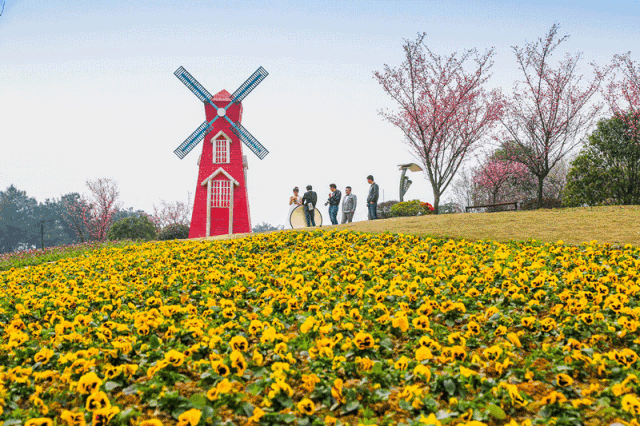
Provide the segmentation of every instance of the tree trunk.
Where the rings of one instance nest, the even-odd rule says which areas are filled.
[[[439,206],[440,196],[441,194],[437,191],[434,190],[434,205],[433,203],[434,210],[434,214],[439,214]]]
[[[537,207],[538,209],[542,208],[543,202],[543,187],[544,177],[538,176],[538,180],[537,201]]]

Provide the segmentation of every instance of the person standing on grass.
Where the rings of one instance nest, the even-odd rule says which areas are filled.
[[[330,186],[330,192],[328,201],[329,207],[329,214],[331,222],[334,226],[338,224],[337,217],[341,196],[341,191],[337,190],[336,184],[332,183]]]
[[[307,192],[303,195],[302,200],[302,204],[304,208],[305,215],[307,227],[316,226],[315,219],[315,208],[317,201],[317,193],[312,190],[312,185],[306,185]]]
[[[351,223],[353,218],[357,203],[357,197],[351,193],[352,188],[348,185],[345,189],[345,197],[342,204],[342,220],[340,224]]]
[[[379,189],[378,184],[375,183],[372,175],[367,176],[367,180],[370,185],[369,193],[367,198],[368,216],[368,220],[373,220],[377,219],[377,204],[379,196]]]

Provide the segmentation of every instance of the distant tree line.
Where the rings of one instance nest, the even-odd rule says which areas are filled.
[[[256,225],[252,228],[252,232],[255,233],[262,233],[274,231],[283,230],[284,226],[283,225],[279,225],[275,226],[265,222],[263,222]]]
[[[111,179],[102,178],[87,181],[88,194],[70,193],[40,202],[12,185],[4,190],[0,190],[0,253],[5,253],[44,247],[60,246],[91,241],[103,241],[107,239],[121,239],[125,238],[150,240],[154,238],[167,239],[187,238],[190,218],[190,203],[161,201],[159,208],[154,205],[154,215],[150,215],[141,210],[130,208],[122,208],[117,183]]]

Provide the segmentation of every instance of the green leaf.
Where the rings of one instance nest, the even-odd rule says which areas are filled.
[[[375,395],[379,398],[383,400],[387,399],[389,397],[390,393],[390,391],[382,389],[379,389],[375,390]]]
[[[200,409],[204,408],[207,404],[207,400],[205,396],[201,394],[195,394],[190,397],[189,401],[191,405],[195,408]]]
[[[390,338],[385,338],[380,341],[380,346],[381,346],[389,350],[392,350],[393,348],[393,343]]]
[[[175,419],[178,420],[179,416],[186,410],[178,408],[176,409],[175,409],[171,412],[171,416]]]
[[[445,410],[439,410],[436,414],[436,418],[439,420],[443,420],[448,419],[452,417],[457,417],[458,414],[455,412],[453,412]]]
[[[283,406],[289,408],[293,406],[293,402],[289,397],[283,396],[277,396],[275,400],[281,404]]]
[[[213,408],[209,406],[206,406],[202,408],[202,417],[206,419],[210,419],[210,418],[214,417],[214,412]]]
[[[130,419],[136,418],[142,414],[139,411],[134,408],[129,408],[122,411],[117,415],[118,421],[122,423],[122,424],[126,424],[130,422]]]
[[[310,419],[307,417],[305,417],[297,420],[299,421],[297,422],[298,426],[308,426],[310,423]]]
[[[127,395],[131,395],[137,393],[137,388],[135,384],[132,385],[122,390],[123,394]]]
[[[149,347],[152,349],[156,349],[160,346],[160,342],[159,338],[155,335],[152,335],[149,340]]]
[[[411,404],[403,399],[401,399],[398,404],[400,408],[407,411],[411,411],[413,407],[412,408]]]
[[[253,395],[257,395],[262,389],[261,386],[258,385],[254,383],[250,385],[246,388],[246,390],[247,392]]]
[[[296,416],[290,414],[286,414],[282,416],[283,421],[288,424],[292,423],[296,420]]]
[[[456,387],[456,386],[454,381],[450,379],[446,379],[443,384],[444,384],[445,389],[450,396],[451,396],[455,395]]]
[[[107,381],[104,386],[105,386],[105,390],[110,391],[111,391],[116,388],[121,386],[119,383],[111,381]]]
[[[247,402],[243,402],[245,403],[240,404],[240,406],[236,411],[237,414],[244,413],[245,417],[250,417],[253,415],[254,407],[251,403]]]
[[[506,419],[507,416],[504,410],[498,406],[494,404],[490,404],[486,407],[488,411],[491,416],[497,419],[502,420]]]
[[[350,401],[345,407],[344,409],[346,413],[356,410],[357,410],[360,405],[359,401],[355,400],[354,401]]]

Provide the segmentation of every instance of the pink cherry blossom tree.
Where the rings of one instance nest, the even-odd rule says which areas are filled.
[[[119,192],[117,184],[114,180],[107,178],[99,178],[94,180],[87,180],[86,184],[90,192],[89,196],[83,195],[74,202],[67,203],[66,208],[66,218],[69,223],[74,229],[82,242],[89,240],[105,241],[115,213],[119,210],[120,204],[118,200]]]
[[[181,201],[168,202],[162,199],[159,206],[153,205],[154,215],[150,218],[157,228],[161,229],[172,224],[177,224],[190,225],[192,209],[191,207],[192,203],[188,201],[187,202]]]
[[[113,221],[113,216],[120,209],[119,196],[119,191],[117,183],[113,180],[108,178],[99,178],[94,180],[88,180],[86,184],[90,191],[90,196],[89,200],[92,207],[90,212],[91,220],[90,232],[93,238],[100,241],[105,241],[107,237],[107,233]]]
[[[621,119],[627,124],[634,140],[640,141],[640,64],[632,60],[630,56],[630,51],[625,54],[619,55],[615,55],[613,59],[611,68],[612,72],[604,94],[611,110],[616,117]]]
[[[90,240],[90,238],[87,226],[86,226],[88,214],[90,207],[87,202],[86,198],[77,193],[73,193],[62,197],[61,201],[63,206],[63,217],[69,226],[76,234],[81,243]]]
[[[503,202],[520,201],[521,195],[519,193],[521,188],[531,185],[533,176],[525,165],[514,161],[501,159],[494,156],[488,156],[475,171],[473,179],[479,191],[485,193],[487,198],[485,202],[493,204]]]
[[[405,142],[416,157],[422,164],[433,189],[435,214],[437,213],[441,197],[465,159],[497,124],[502,108],[502,101],[499,91],[487,92],[483,86],[488,80],[493,63],[494,48],[480,55],[476,49],[465,50],[461,55],[454,53],[445,57],[436,54],[425,45],[425,33],[418,35],[416,41],[406,41],[404,45],[405,59],[399,67],[393,68],[385,64],[382,72],[374,72],[374,77],[399,108],[395,111],[381,111],[381,116],[404,132]]]
[[[515,83],[512,98],[506,105],[504,114],[501,119],[504,129],[503,140],[514,141],[506,147],[512,160],[525,165],[538,180],[537,201],[539,208],[542,204],[544,181],[554,167],[580,143],[580,137],[587,130],[602,108],[602,104],[591,102],[593,97],[598,91],[604,75],[593,62],[594,77],[589,80],[578,74],[577,67],[581,54],[567,55],[554,68],[551,63],[551,58],[561,43],[567,39],[567,35],[557,39],[558,24],[554,24],[545,38],[540,38],[535,42],[528,43],[522,48],[512,47],[519,67],[523,75],[523,80]]]

